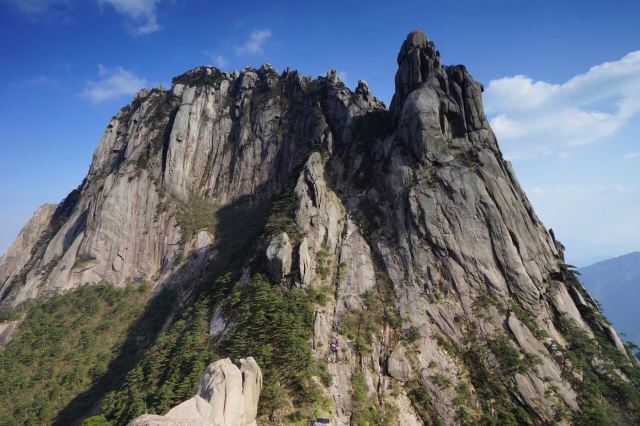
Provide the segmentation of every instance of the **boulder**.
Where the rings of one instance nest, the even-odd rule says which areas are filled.
[[[239,425],[243,425],[242,420],[244,417],[244,404],[242,384],[242,375],[238,367],[233,364],[229,358],[226,358],[215,362],[208,367],[197,389],[196,394],[208,401],[212,408],[210,419],[217,425],[224,426]]]
[[[251,357],[240,360],[240,371],[242,375],[242,390],[244,402],[244,406],[245,424],[253,426],[256,424],[257,413],[259,398],[262,387],[262,373],[256,361]]]
[[[6,347],[10,341],[13,334],[19,325],[19,321],[11,321],[3,323],[0,323],[0,348]]]
[[[402,345],[398,345],[394,350],[388,360],[388,372],[391,377],[402,382],[405,382],[412,378],[414,374],[410,364],[406,357],[404,348]]]
[[[262,386],[262,375],[260,367],[252,357],[240,360],[240,369],[228,358],[218,360],[207,367],[194,396],[173,408],[165,416],[155,415],[147,415],[141,416],[132,421],[128,426],[185,426],[189,425],[198,426],[256,426],[256,422],[258,402]]]
[[[198,419],[196,420],[210,419],[212,414],[212,406],[204,399],[198,395],[196,395],[188,400],[171,409],[165,416],[166,417],[181,419]]]
[[[292,259],[292,247],[287,233],[283,231],[283,233],[273,236],[266,250],[267,265],[270,277],[274,282],[281,282],[287,274],[291,271]]]
[[[184,419],[172,418],[164,416],[154,415],[144,415],[135,419],[129,423],[129,426],[213,426],[212,421],[201,419],[194,419],[188,418]]]

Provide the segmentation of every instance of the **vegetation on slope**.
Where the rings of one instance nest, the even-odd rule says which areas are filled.
[[[264,373],[264,387],[260,401],[260,414],[268,421],[282,420],[286,414],[288,421],[303,420],[328,409],[320,388],[312,377],[321,374],[312,356],[309,343],[313,320],[310,293],[300,289],[289,289],[271,284],[258,274],[247,284],[234,284],[229,273],[218,279],[214,285],[205,291],[155,343],[129,372],[121,386],[106,396],[101,407],[102,416],[116,424],[125,424],[134,417],[146,413],[164,413],[171,407],[191,397],[207,364],[226,355],[237,361],[243,357],[254,356]],[[214,301],[221,301],[233,324],[219,342],[211,342],[208,333],[208,320]]]
[[[165,332],[160,335],[151,348],[146,351],[138,362],[130,369],[123,382],[117,389],[107,394],[101,405],[102,414],[115,424],[125,424],[132,419],[145,413],[163,413],[172,407],[191,397],[206,366],[217,358],[209,345],[208,327],[209,307],[206,298],[200,298],[186,310],[178,320]]]
[[[583,316],[590,325],[596,338],[590,336],[570,318],[564,316],[559,319],[558,327],[569,344],[563,354],[566,361],[564,375],[578,392],[581,411],[574,418],[575,424],[603,425],[640,424],[640,368],[621,353],[613,344],[601,325],[607,322],[600,310]],[[576,272],[566,265],[562,270],[566,283],[590,298],[576,277]]]
[[[143,310],[150,293],[145,287],[119,289],[107,284],[87,286],[25,306],[26,316],[13,340],[0,354],[0,425],[34,425],[51,424],[56,414],[76,396],[87,389],[106,372],[118,349],[124,342],[128,328]]]
[[[289,420],[311,418],[328,410],[329,406],[313,376],[322,376],[321,371],[312,356],[310,342],[313,324],[312,294],[305,290],[272,285],[261,275],[255,275],[248,284],[236,284],[224,306],[232,325],[217,344],[219,351],[235,360],[248,356],[253,356],[261,367],[264,375],[264,388],[259,407],[261,415],[268,421],[280,420],[289,411]]]

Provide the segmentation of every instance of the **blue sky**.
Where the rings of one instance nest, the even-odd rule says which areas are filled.
[[[520,181],[546,225],[568,246],[568,260],[578,265],[640,249],[640,52],[640,2],[634,0],[605,2],[584,0],[490,1],[461,0],[417,1],[286,1],[108,0],[0,0],[0,129],[0,252],[5,250],[36,207],[45,202],[57,202],[81,182],[88,169],[94,149],[110,117],[129,101],[133,92],[142,86],[169,85],[171,78],[195,66],[211,64],[229,70],[269,62],[281,71],[288,66],[315,77],[334,67],[352,88],[360,78],[366,80],[376,95],[388,103],[392,95],[397,51],[408,31],[422,28],[437,45],[446,64],[464,63],[485,87],[485,106],[506,156],[513,162]]]

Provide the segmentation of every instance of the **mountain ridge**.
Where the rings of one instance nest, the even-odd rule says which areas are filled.
[[[640,340],[640,332],[638,328],[640,321],[634,302],[640,295],[640,252],[637,251],[601,261],[579,269],[581,280],[598,301],[602,304],[604,312],[617,328],[626,334],[627,339],[637,344]]]
[[[288,69],[280,74],[267,65],[233,74],[202,66],[175,78],[171,90],[141,90],[110,122],[96,150],[86,180],[58,207],[40,212],[0,263],[0,302],[13,306],[95,282],[153,287],[169,304],[157,320],[145,322],[148,308],[136,322],[152,324],[144,336],[131,327],[126,341],[143,342],[122,365],[116,357],[110,370],[56,412],[57,424],[75,424],[96,411],[120,425],[149,410],[159,413],[194,394],[192,370],[200,371],[213,356],[255,357],[265,376],[258,420],[265,424],[300,424],[322,413],[340,424],[489,424],[592,423],[609,418],[629,425],[639,418],[640,396],[633,386],[640,382],[637,363],[563,258],[563,247],[539,220],[500,149],[482,108],[482,87],[462,65],[443,66],[434,43],[421,31],[410,33],[400,48],[393,100],[388,110],[361,80],[353,92],[332,72],[312,80]]]

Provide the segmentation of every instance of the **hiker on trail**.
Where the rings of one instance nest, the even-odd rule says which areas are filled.
[[[332,340],[331,343],[331,357],[334,363],[338,361],[338,346],[339,344],[337,340]]]
[[[336,338],[336,340],[333,340],[331,344],[331,351],[333,358],[334,362],[337,362],[338,358],[338,354],[339,342]]]

